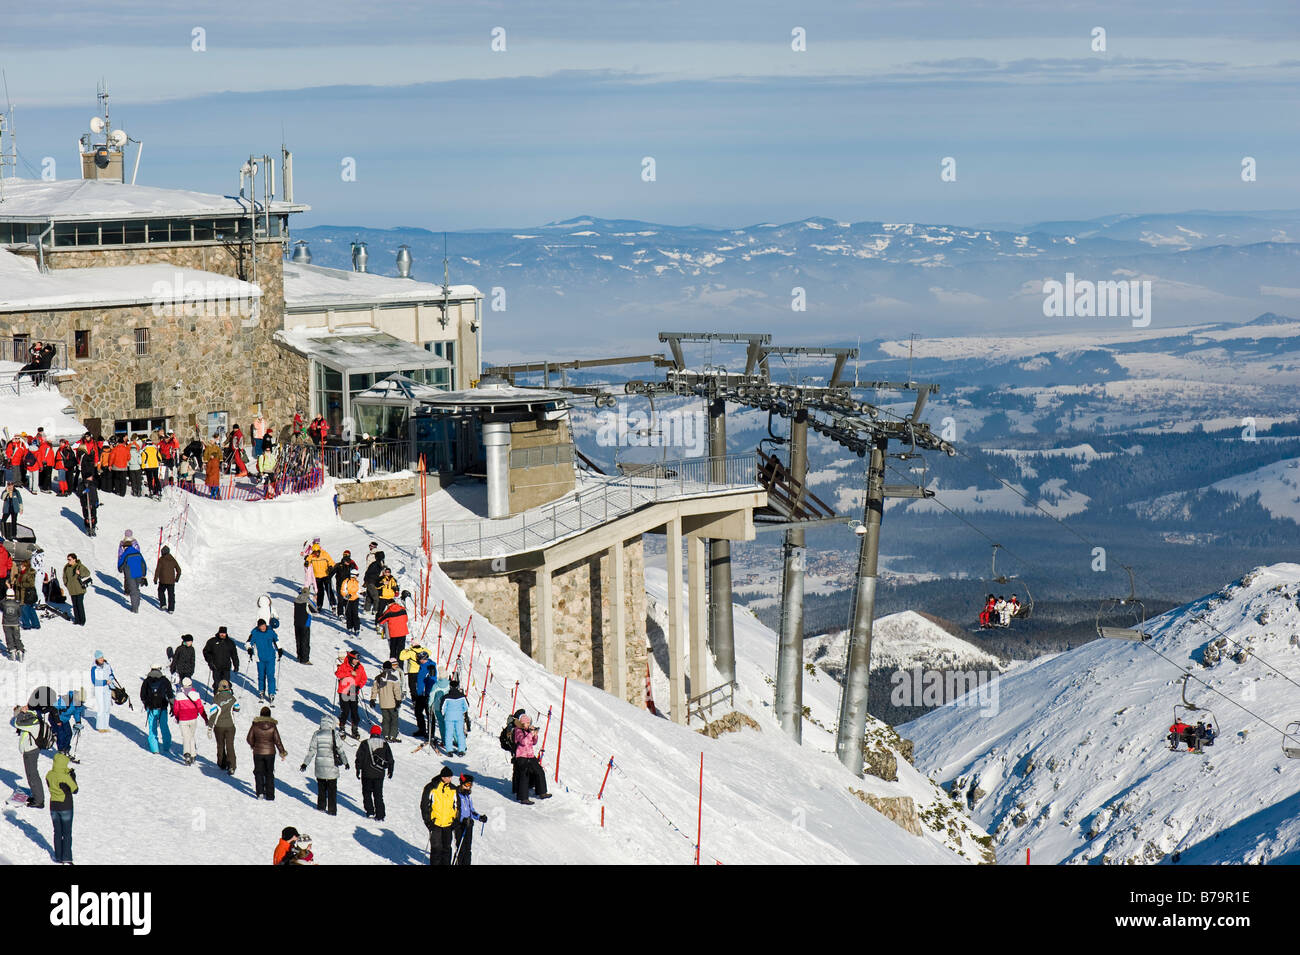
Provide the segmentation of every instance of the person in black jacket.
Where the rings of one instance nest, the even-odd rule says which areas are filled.
[[[195,671],[196,657],[193,642],[193,636],[187,633],[182,636],[180,645],[173,650],[169,670],[174,676],[175,682],[179,683],[186,677],[192,678]]]
[[[380,578],[385,565],[385,556],[383,551],[375,551],[373,559],[366,569],[363,580],[363,586],[366,597],[365,610],[369,612],[377,612],[379,608],[379,592],[378,587]]]
[[[342,589],[343,583],[350,577],[353,570],[357,570],[358,566],[352,557],[350,550],[345,549],[339,561],[335,564],[334,571],[335,607],[343,608]]]
[[[151,668],[141,685],[140,699],[146,711],[147,719],[147,739],[149,751],[156,754],[161,752],[165,755],[169,753],[172,742],[168,720],[168,711],[174,698],[173,688],[169,680],[164,676],[160,667],[155,666]]]
[[[310,588],[303,586],[294,602],[294,625],[297,659],[299,663],[310,666],[310,625],[312,616],[317,610]]]
[[[100,504],[97,482],[94,469],[84,473],[78,488],[77,493],[81,500],[84,530],[88,537],[96,537],[97,519],[97,514]]]
[[[391,780],[394,769],[393,755],[387,741],[383,740],[380,726],[371,726],[370,738],[357,749],[355,760],[357,778],[361,780],[365,813],[367,817],[373,817],[378,823],[385,820],[385,806],[383,798],[383,786],[385,775]]]
[[[216,686],[221,680],[230,680],[232,674],[239,671],[238,646],[229,638],[226,626],[220,626],[216,634],[204,645],[203,656],[211,671],[211,685]]]

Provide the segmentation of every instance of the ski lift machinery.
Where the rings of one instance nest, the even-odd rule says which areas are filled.
[[[1018,581],[1025,591],[1026,595],[1026,601],[1017,612],[1016,617],[1027,620],[1031,618],[1034,606],[1034,599],[1027,582],[1018,575],[998,575],[996,571],[996,558],[998,550],[1003,547],[999,542],[992,544],[991,582],[1008,587],[1014,581]]]
[[[1096,619],[1096,630],[1100,638],[1145,642],[1152,637],[1145,629],[1146,620],[1144,604],[1135,596],[1134,576],[1132,566],[1123,565],[1129,576],[1130,592],[1126,597],[1114,598],[1105,598],[1101,601]],[[1102,621],[1103,617],[1113,617],[1120,610],[1126,611],[1133,616],[1134,623],[1131,627],[1103,626]]]

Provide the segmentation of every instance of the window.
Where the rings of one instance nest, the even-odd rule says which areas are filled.
[[[26,334],[15,334],[13,337],[13,344],[12,359],[17,362],[22,363],[26,363],[30,357],[29,353],[30,347],[30,336]]]
[[[145,356],[149,354],[150,332],[149,328],[138,328],[134,330],[135,348],[136,357]]]
[[[152,382],[144,382],[135,384],[135,409],[146,409],[153,407],[152,394]]]
[[[90,352],[91,332],[88,330],[74,330],[74,354],[76,359],[89,359],[91,356]]]

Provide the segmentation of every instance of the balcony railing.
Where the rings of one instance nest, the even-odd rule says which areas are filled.
[[[410,452],[411,446],[407,440],[392,440],[340,445],[325,444],[323,453],[326,469],[331,477],[347,480],[360,480],[369,475],[391,473],[411,468]]]
[[[449,522],[430,527],[433,548],[442,560],[459,560],[501,556],[538,549],[654,503],[730,490],[757,489],[757,458],[753,451],[722,456],[656,463],[627,469],[622,475],[593,478],[595,483],[552,503],[506,518]]]

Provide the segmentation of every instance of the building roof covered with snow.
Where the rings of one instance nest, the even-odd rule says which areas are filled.
[[[334,330],[318,328],[296,328],[277,331],[275,337],[295,352],[329,367],[348,374],[384,373],[391,374],[394,369],[408,370],[450,368],[450,362],[429,350],[372,328],[360,327]]]
[[[231,302],[257,303],[262,295],[258,286],[224,275],[160,263],[152,264],[86,268],[64,268],[41,272],[35,260],[0,249],[0,312],[30,312],[73,309],[122,307],[149,304],[161,306],[210,301],[217,298]]]
[[[72,179],[47,181],[12,178],[3,181],[3,198],[0,202],[0,221],[66,221],[112,219],[145,219],[163,217],[224,217],[249,215],[249,203],[247,199],[155,186],[137,185],[101,180]],[[301,212],[310,209],[307,205],[273,200],[268,211],[273,214]],[[263,212],[263,204],[259,202],[257,212]]]
[[[407,304],[439,305],[445,301],[462,301],[482,298],[482,293],[473,285],[453,285],[445,288],[441,285],[365,272],[337,269],[287,261],[284,265],[285,312],[318,311],[325,309],[369,308],[376,306]]]

